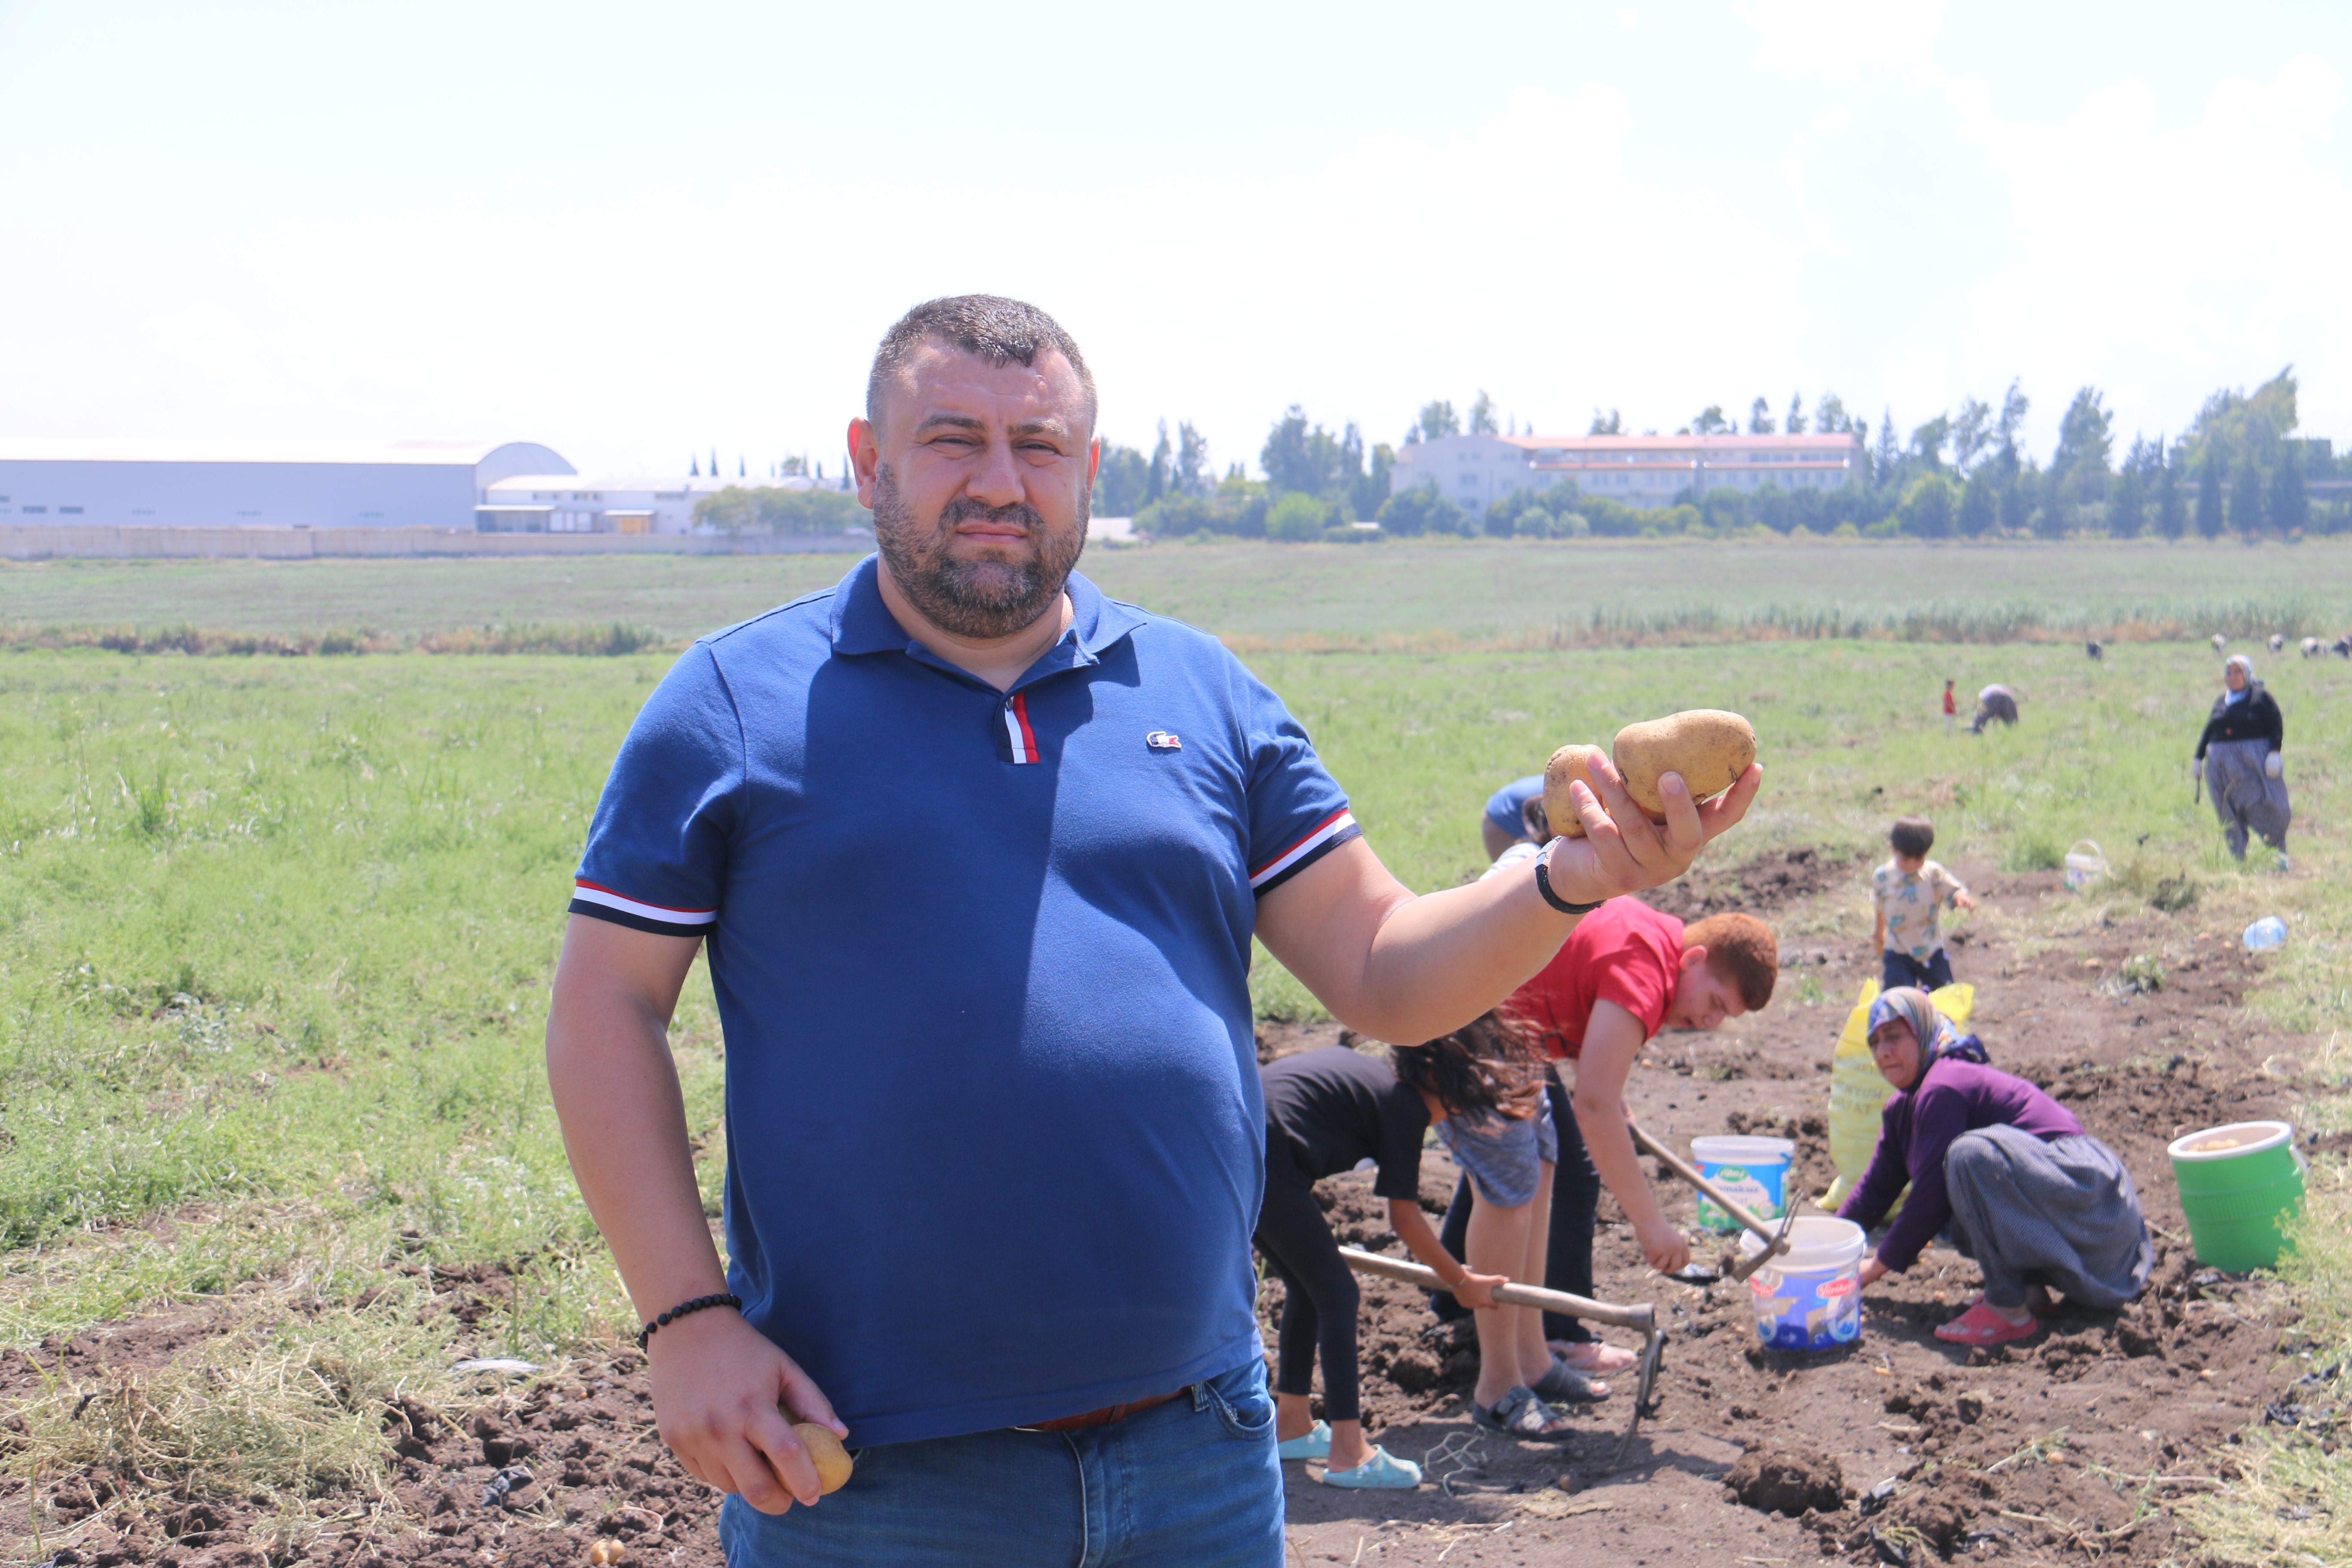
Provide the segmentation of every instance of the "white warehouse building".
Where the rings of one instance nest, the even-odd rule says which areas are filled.
[[[808,477],[631,476],[600,477],[550,473],[520,475],[497,480],[487,488],[484,501],[475,509],[475,527],[481,532],[681,533],[698,531],[693,512],[699,500],[731,488],[766,488],[803,490],[834,489],[833,484]]]
[[[1752,493],[1770,483],[1785,490],[1833,489],[1843,485],[1860,463],[1861,441],[1853,434],[1822,435],[1620,436],[1576,437],[1465,435],[1407,444],[1397,455],[1391,476],[1392,493],[1433,483],[1444,498],[1475,515],[1517,489],[1545,490],[1563,481],[1574,481],[1583,492],[1642,508],[1670,506],[1682,492],[1730,488]]]
[[[0,524],[475,530],[478,509],[499,480],[517,475],[570,474],[572,464],[547,447],[532,443],[224,443],[0,439]]]
[[[560,473],[512,476],[491,484],[475,512],[475,528],[483,532],[682,533],[694,531],[693,510],[697,499],[731,484],[747,484],[754,481],[679,477],[591,477]]]

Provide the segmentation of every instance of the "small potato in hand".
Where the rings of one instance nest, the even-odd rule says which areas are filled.
[[[817,1471],[822,1494],[830,1494],[837,1490],[850,1479],[853,1470],[853,1461],[837,1436],[827,1427],[811,1423],[793,1423],[793,1431],[809,1455]]]
[[[1574,837],[1582,837],[1586,831],[1572,802],[1570,790],[1571,782],[1581,781],[1598,795],[1598,787],[1590,770],[1591,760],[1601,754],[1600,747],[1581,744],[1564,745],[1552,754],[1545,769],[1543,796],[1545,813],[1552,832]]]
[[[1752,727],[1741,715],[1725,710],[1696,710],[1627,726],[1619,731],[1611,751],[1630,797],[1656,821],[1664,821],[1664,806],[1659,785],[1660,775],[1671,771],[1681,775],[1694,802],[1704,802],[1729,789],[1755,761],[1758,750]]]

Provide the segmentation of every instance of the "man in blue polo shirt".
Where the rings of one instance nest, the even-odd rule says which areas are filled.
[[[1672,786],[1667,828],[1655,830],[1612,779],[1578,799],[1589,831],[1525,873],[1415,898],[1381,867],[1298,724],[1213,637],[1107,598],[1076,572],[1096,461],[1094,388],[1076,343],[1033,306],[976,295],[919,306],[885,336],[849,442],[879,550],[833,588],[704,639],[681,658],[637,718],[605,787],[579,873],[549,1025],[550,1080],[579,1181],[643,1318],[660,1431],[690,1472],[721,1490],[730,1565],[1002,1563],[1276,1564],[1282,1557],[1282,1493],[1248,1257],[1263,1174],[1263,1124],[1246,976],[1254,933],[1341,1018],[1375,1037],[1419,1041],[1464,1024],[1538,970],[1572,930],[1578,906],[1669,879],[1747,807],[1758,775],[1703,812]],[[727,1265],[722,1271],[702,1213],[665,1027],[697,951],[706,945],[727,1043]],[[828,1424],[859,1453],[855,1478],[822,1502],[793,1419]]]

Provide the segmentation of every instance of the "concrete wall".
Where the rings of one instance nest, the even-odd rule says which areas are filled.
[[[105,525],[34,526],[0,523],[0,558],[25,560],[80,557],[130,559],[227,557],[289,559],[339,557],[507,556],[624,553],[747,554],[870,552],[874,543],[868,535],[751,535],[735,539],[716,535],[486,534],[466,531],[352,528],[324,530],[254,527],[123,527]]]

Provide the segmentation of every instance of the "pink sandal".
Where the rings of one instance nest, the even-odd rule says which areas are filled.
[[[1576,1342],[1549,1341],[1549,1346],[1559,1359],[1574,1371],[1589,1375],[1603,1375],[1628,1371],[1638,1363],[1640,1358],[1637,1352],[1598,1341]]]
[[[2041,1331],[2042,1324],[2030,1314],[2026,1323],[2012,1323],[1979,1299],[1959,1317],[1936,1328],[1935,1334],[1939,1340],[1975,1346],[1990,1346],[2032,1338]]]

